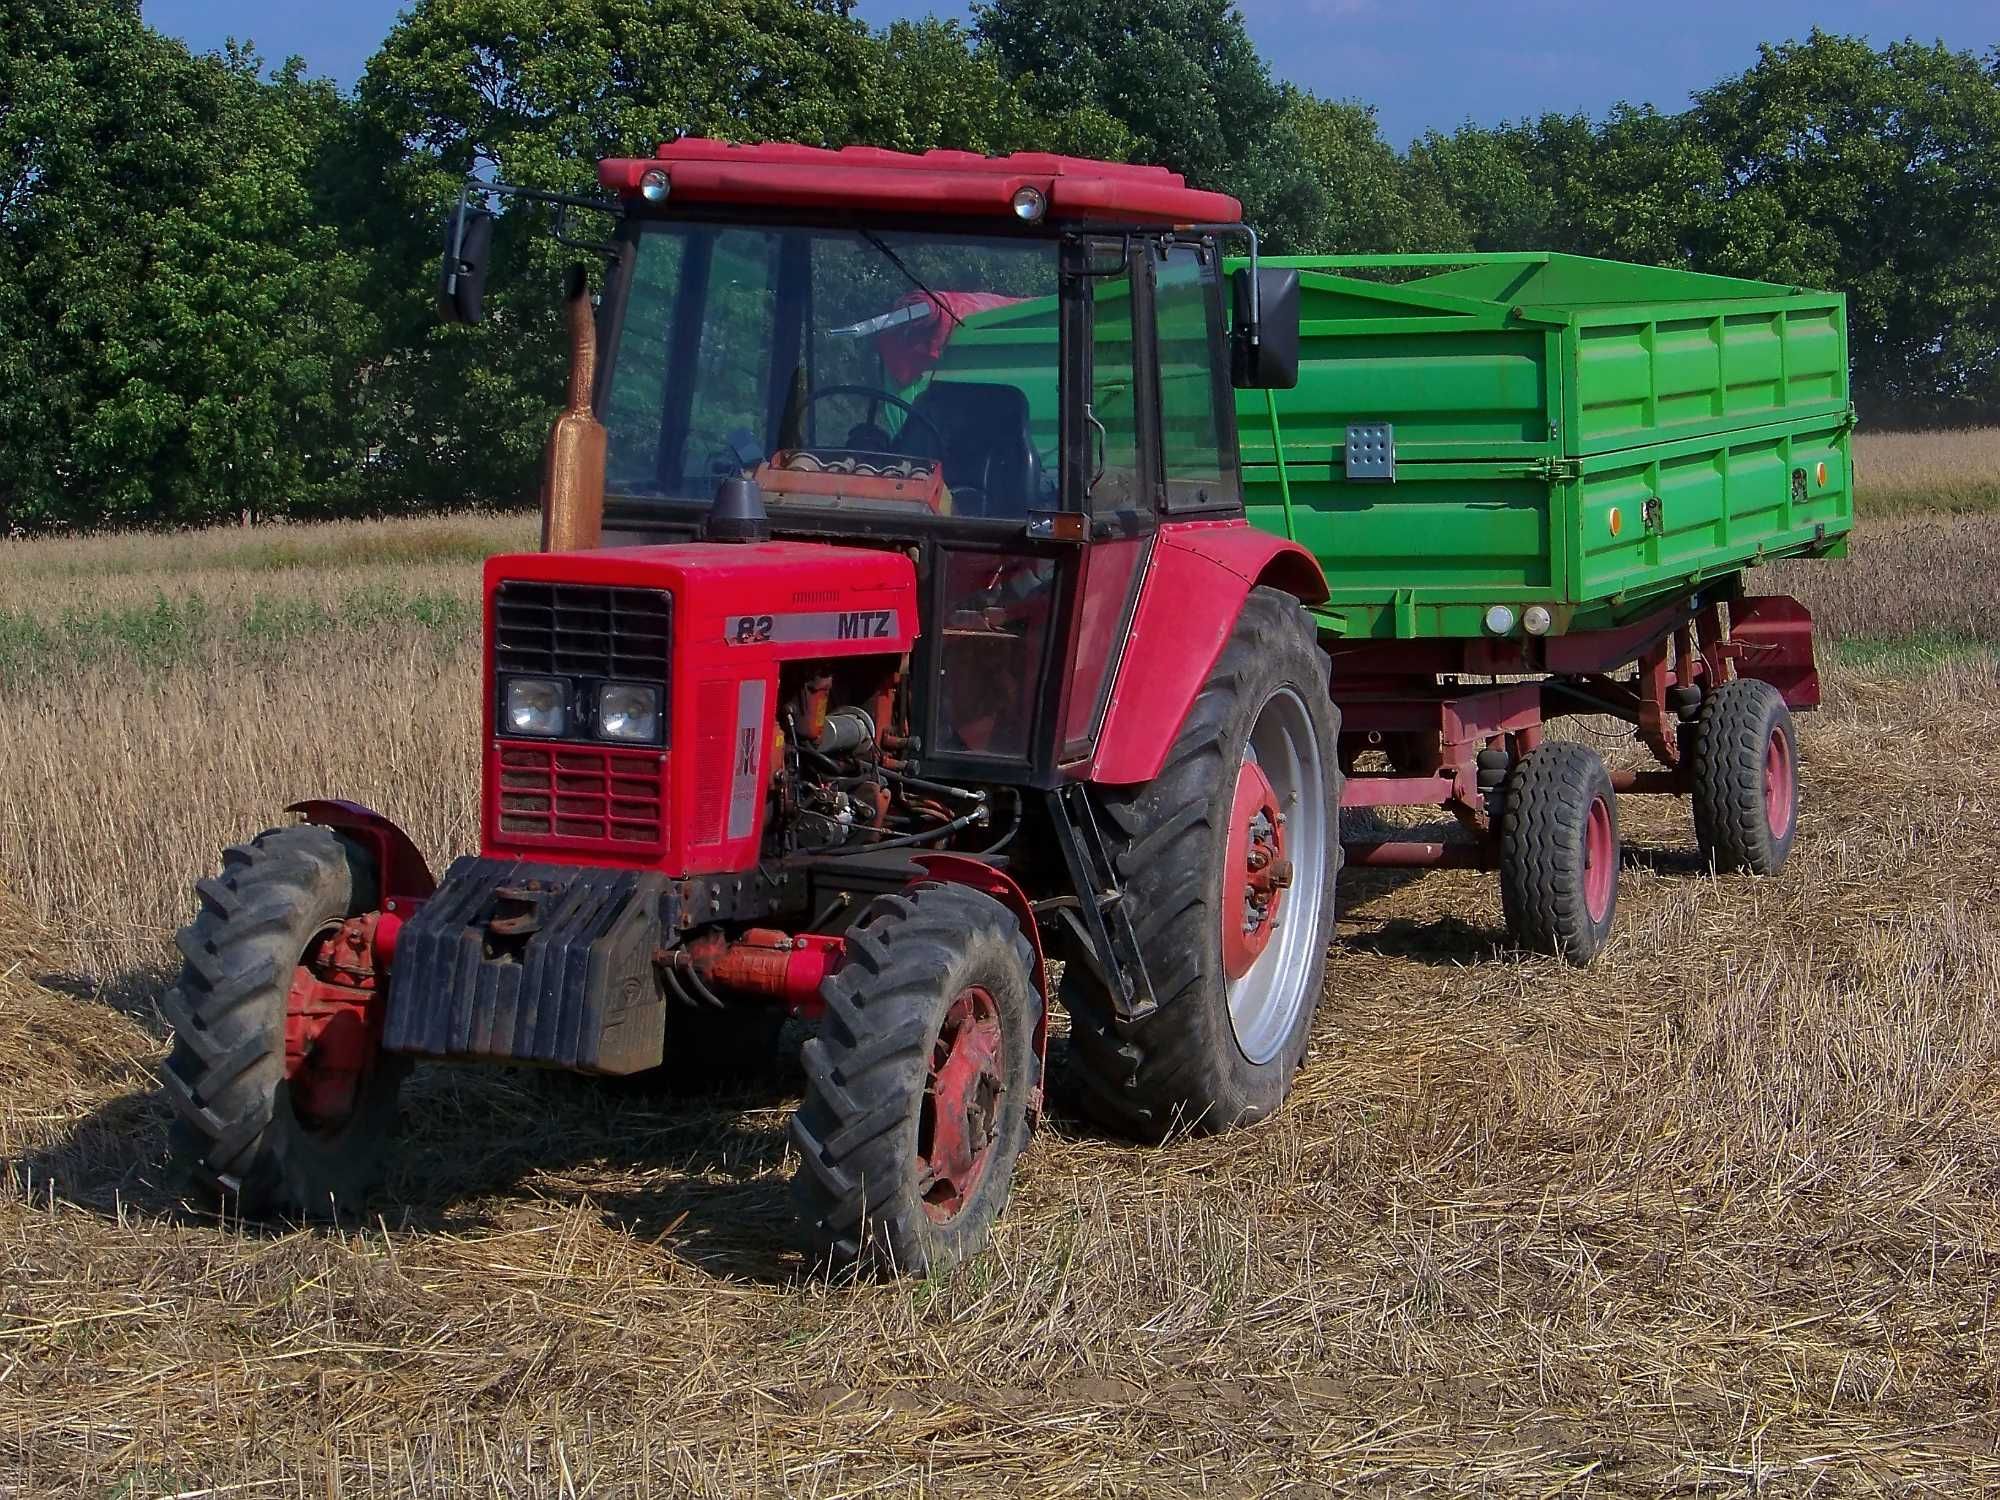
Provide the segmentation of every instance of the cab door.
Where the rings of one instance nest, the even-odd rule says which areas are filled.
[[[1157,527],[1161,486],[1151,364],[1149,250],[1144,240],[1089,241],[1077,248],[1071,271],[1083,291],[1074,301],[1072,375],[1084,397],[1070,407],[1080,415],[1068,504],[1084,514],[1087,541],[1076,562],[1075,606],[1062,697],[1056,759],[1062,765],[1088,758],[1101,728]]]
[[[1091,276],[1086,422],[1094,446],[1081,503],[1090,519],[1092,539],[1083,562],[1058,758],[1064,765],[1085,759],[1094,747],[1129,640],[1131,621],[1159,525],[1183,517],[1240,513],[1241,493],[1227,360],[1220,255],[1212,240],[1130,241],[1114,274]]]

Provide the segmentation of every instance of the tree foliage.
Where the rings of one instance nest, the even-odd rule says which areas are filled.
[[[1402,152],[1383,139],[1370,108],[1278,84],[1230,0],[982,0],[969,27],[932,19],[870,29],[844,0],[415,0],[348,94],[241,49],[201,56],[147,28],[135,0],[0,0],[0,529],[197,522],[222,516],[503,502],[527,496],[561,372],[556,273],[578,253],[555,242],[548,212],[517,204],[504,217],[485,326],[441,328],[431,309],[440,220],[467,175],[588,191],[598,156],[643,153],[676,134],[996,152],[1028,148],[1161,163],[1241,198],[1272,249],[1299,253],[1558,249],[1826,287],[1850,294],[1856,385],[1866,415],[1963,421],[2000,415],[2000,51],[1985,58],[1905,41],[1883,48],[1820,32],[1773,47],[1675,113],[1621,106],[1602,119],[1560,115],[1428,134]],[[603,229],[578,215],[571,234]]]
[[[343,482],[355,465],[352,389],[373,329],[357,298],[361,267],[342,247],[310,185],[314,166],[346,107],[337,92],[289,67],[265,82],[255,55],[197,56],[142,25],[135,0],[5,0],[0,23],[0,411],[0,511],[11,525],[186,522],[312,503]]]

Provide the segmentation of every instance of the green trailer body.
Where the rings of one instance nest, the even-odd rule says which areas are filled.
[[[1390,640],[1480,637],[1492,606],[1548,608],[1557,634],[1612,626],[1670,597],[1773,557],[1840,553],[1853,519],[1846,313],[1843,297],[1771,284],[1554,254],[1325,258],[1267,261],[1302,273],[1302,369],[1296,389],[1238,397],[1247,507],[1253,524],[1297,539],[1319,558],[1332,591],[1321,623],[1346,638]],[[1387,423],[1393,434],[1393,466],[1379,478],[1349,472],[1349,429]]]

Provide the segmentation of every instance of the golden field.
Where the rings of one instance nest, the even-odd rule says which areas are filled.
[[[1143,1149],[1099,1135],[1059,1107],[1023,1160],[1014,1202],[990,1251],[951,1276],[921,1283],[835,1284],[811,1277],[787,1235],[784,1079],[759,1094],[681,1102],[544,1074],[420,1070],[405,1097],[405,1152],[378,1222],[363,1231],[264,1231],[187,1214],[162,1187],[156,996],[193,877],[303,793],[351,795],[401,817],[437,861],[472,842],[476,778],[476,557],[532,539],[519,517],[0,545],[0,1496],[1130,1494],[1969,1495],[2000,1487],[2000,729],[2000,549],[1975,506],[1874,503],[1849,561],[1777,569],[1834,636],[1827,708],[1803,726],[1808,801],[1792,865],[1770,883],[1699,874],[1683,805],[1631,797],[1618,936],[1592,972],[1500,953],[1493,883],[1477,874],[1351,876],[1313,1048],[1291,1107],[1262,1130]],[[1948,460],[1865,438],[1861,476],[1926,461],[1976,493],[1992,434],[1955,437]]]

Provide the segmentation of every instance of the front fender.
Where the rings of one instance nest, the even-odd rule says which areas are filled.
[[[968,886],[993,898],[1014,915],[1031,948],[1034,959],[1033,981],[1041,1003],[1033,1043],[1045,1078],[1046,1068],[1050,998],[1047,987],[1047,968],[1034,906],[1020,886],[1006,871],[968,856],[942,852],[917,852],[910,855],[910,862],[922,868],[929,879]],[[1041,1100],[1039,1092],[1032,1104],[1033,1112],[1039,1116]]]
[[[394,910],[393,902],[424,902],[435,892],[436,882],[421,852],[407,834],[389,818],[361,804],[339,799],[312,799],[291,804],[285,809],[311,824],[326,827],[349,836],[373,855],[380,883],[380,895],[388,909]]]
[[[1310,605],[1324,601],[1330,594],[1316,558],[1299,544],[1254,528],[1242,520],[1171,523],[1161,526],[1120,661],[1102,731],[1090,760],[1071,771],[1079,780],[1108,785],[1136,785],[1158,775],[1172,743],[1230,635],[1253,587],[1275,587]]]

